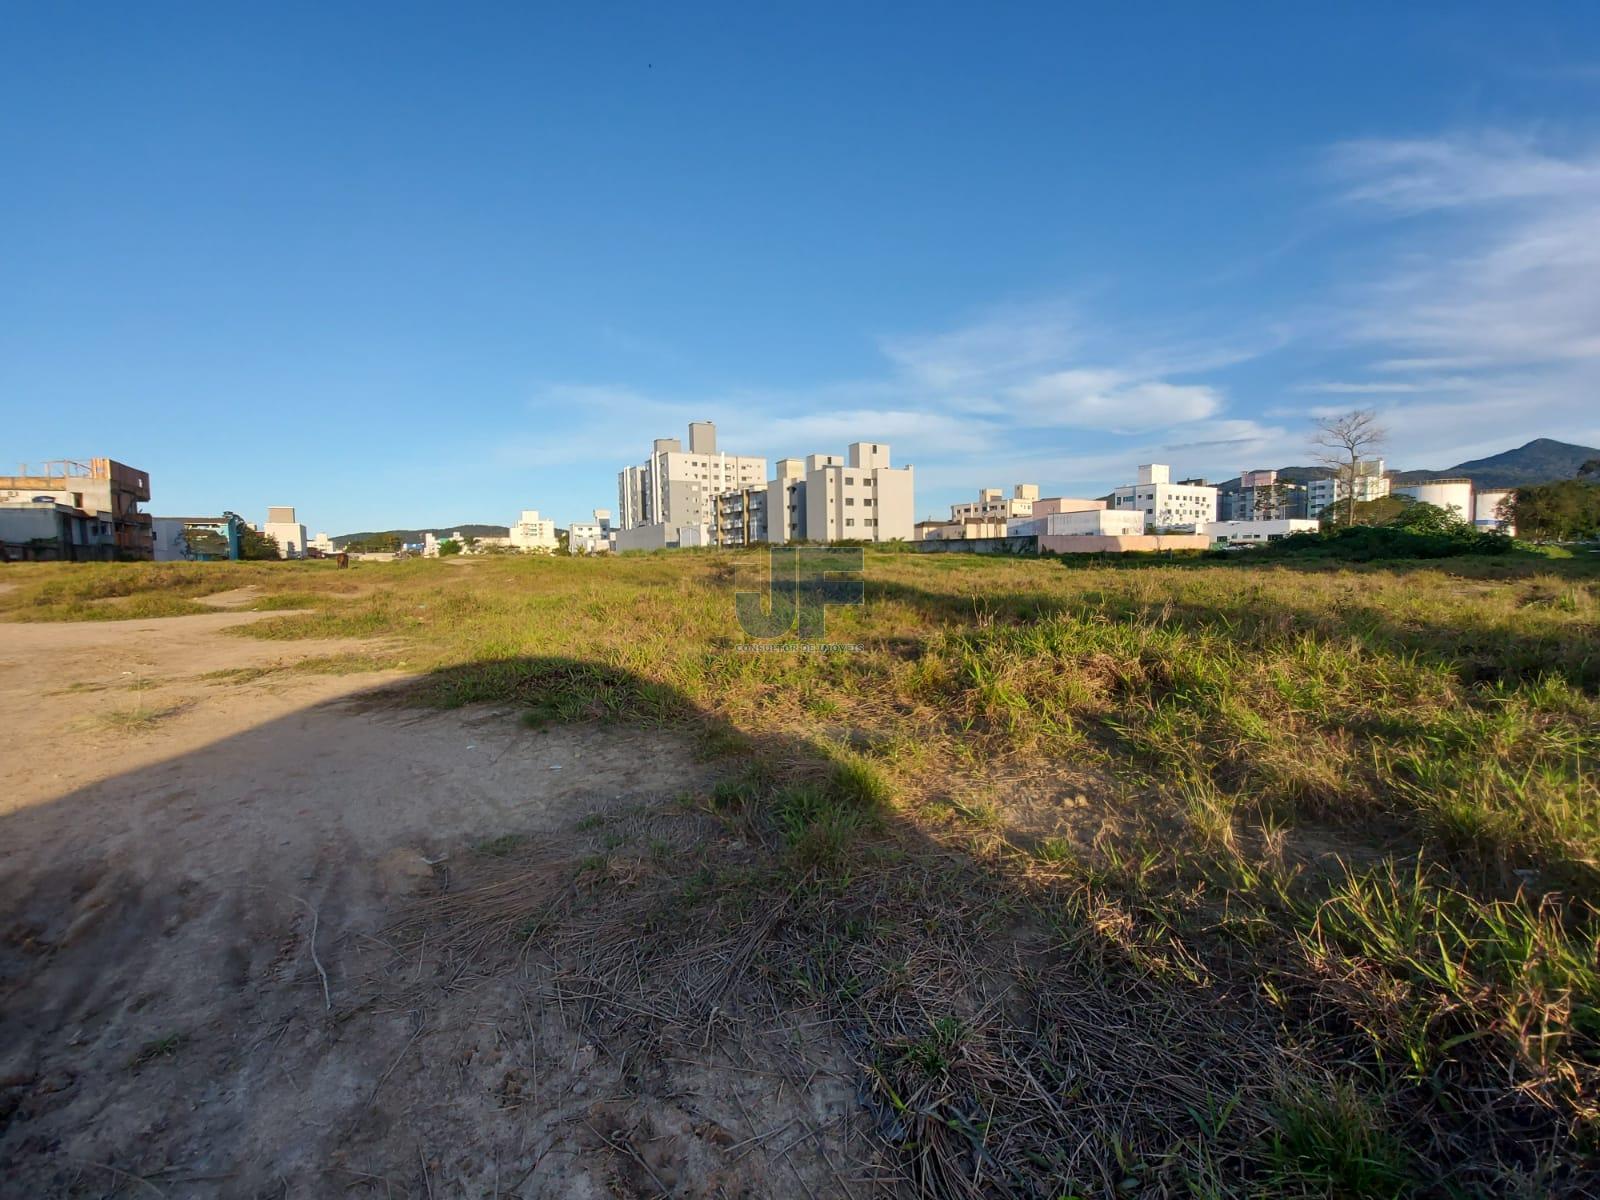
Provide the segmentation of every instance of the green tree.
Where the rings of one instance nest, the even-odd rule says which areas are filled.
[[[438,553],[440,557],[447,557],[461,554],[463,550],[463,544],[453,539],[445,539],[438,542]]]
[[[1474,527],[1452,510],[1424,502],[1415,502],[1405,506],[1388,524],[1415,534],[1457,537],[1473,533]]]
[[[378,533],[351,540],[343,548],[351,553],[391,553],[399,551],[404,544],[400,535],[393,533]]]
[[[280,548],[275,537],[247,527],[241,531],[240,544],[240,558],[246,560],[269,560],[281,558]]]
[[[182,535],[191,555],[211,559],[225,559],[228,555],[228,540],[215,530],[199,526],[186,526]]]
[[[1506,516],[1513,522],[1520,536],[1544,540],[1570,540],[1600,537],[1600,483],[1587,483],[1577,479],[1516,489],[1504,507]]]

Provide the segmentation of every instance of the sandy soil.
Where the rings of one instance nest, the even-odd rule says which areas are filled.
[[[854,1090],[836,1047],[785,1045],[783,1071],[758,1060],[731,1066],[710,1035],[654,1049],[647,1062],[590,1038],[534,971],[488,970],[468,975],[427,941],[401,947],[391,931],[451,884],[482,870],[484,840],[516,836],[557,867],[591,850],[595,820],[632,824],[664,847],[712,835],[672,798],[708,786],[708,768],[668,736],[585,727],[527,731],[505,710],[482,708],[435,714],[356,699],[401,677],[280,672],[242,681],[205,676],[357,648],[355,643],[271,643],[225,634],[259,615],[228,611],[166,620],[0,626],[0,722],[7,746],[0,823],[0,1163],[7,1195],[396,1196],[829,1195],[849,1190],[820,1130],[842,1127]]]

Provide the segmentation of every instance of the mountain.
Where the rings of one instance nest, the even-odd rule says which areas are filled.
[[[1484,458],[1461,463],[1444,470],[1394,472],[1394,482],[1402,484],[1443,477],[1468,477],[1481,489],[1499,489],[1553,482],[1572,478],[1585,461],[1600,457],[1600,448],[1588,447],[1540,437],[1515,449]]]
[[[505,526],[482,524],[462,524],[426,529],[401,529],[359,532],[337,535],[331,539],[336,547],[343,547],[351,541],[384,535],[394,535],[404,543],[421,543],[426,533],[431,533],[442,539],[457,532],[469,537],[495,536],[502,537],[507,536],[510,530]]]

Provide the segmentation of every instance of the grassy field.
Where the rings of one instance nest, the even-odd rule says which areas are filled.
[[[0,615],[9,620],[119,619],[206,611],[196,597],[249,584],[263,589],[255,607],[287,611],[238,631],[253,638],[362,638],[360,647],[294,669],[405,669],[415,704],[518,703],[528,724],[610,720],[679,728],[727,770],[712,794],[681,799],[714,814],[728,835],[681,859],[622,843],[580,870],[592,911],[642,929],[647,977],[604,976],[613,987],[653,990],[633,1010],[672,1020],[671,995],[697,944],[737,939],[741,982],[792,1009],[823,1010],[860,1068],[864,1103],[913,1184],[934,1195],[1547,1195],[1586,1192],[1600,1169],[1600,577],[1593,564],[1504,558],[1348,568],[1220,564],[1123,567],[869,552],[865,606],[829,610],[827,639],[859,650],[751,654],[735,619],[733,591],[765,589],[764,555],[705,554],[362,564],[342,573],[326,563],[27,567],[7,570]],[[541,932],[503,888],[484,921],[513,955]]]

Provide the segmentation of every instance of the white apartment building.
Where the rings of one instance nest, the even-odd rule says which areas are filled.
[[[951,522],[959,522],[970,519],[999,520],[1003,521],[1033,515],[1034,503],[1039,500],[1039,487],[1033,484],[1019,484],[1014,487],[1012,497],[1005,497],[1000,488],[985,488],[980,491],[977,502],[951,505]]]
[[[324,554],[335,554],[337,550],[331,537],[325,532],[320,532],[311,540],[310,547]]]
[[[762,486],[766,479],[767,462],[764,457],[726,454],[717,449],[716,431],[713,422],[694,422],[689,425],[689,450],[676,438],[655,439],[649,459],[637,466],[626,468],[618,474],[619,530],[626,532],[661,525],[660,531],[650,531],[625,539],[630,549],[684,544],[683,531],[692,528],[691,541],[718,526],[717,497],[727,492]]]
[[[522,510],[517,522],[511,525],[508,534],[510,546],[517,551],[547,553],[552,552],[559,547],[554,520],[543,519],[537,510]]]
[[[1194,533],[1211,538],[1214,545],[1253,545],[1278,540],[1292,533],[1303,532],[1316,532],[1320,527],[1320,521],[1303,518],[1282,518],[1201,522],[1196,524]]]
[[[1153,532],[1192,526],[1200,522],[1213,522],[1217,519],[1218,491],[1216,487],[1194,482],[1171,483],[1169,466],[1162,464],[1140,465],[1138,483],[1113,489],[1110,508],[1115,511],[1137,510],[1145,515],[1147,525]]]
[[[845,463],[821,462],[807,470],[804,494],[805,525],[800,535],[811,542],[914,540],[914,488],[912,467],[891,468],[888,444],[857,442],[848,446]],[[769,539],[774,541],[771,518],[769,509]],[[815,455],[807,464],[823,457]]]
[[[1359,460],[1356,466],[1354,497],[1359,502],[1375,500],[1389,495],[1391,489],[1383,458]],[[1307,484],[1307,517],[1316,520],[1332,505],[1348,496],[1349,490],[1344,479],[1337,475],[1329,478],[1309,480]]]
[[[843,464],[837,456],[812,455],[809,459],[786,458],[776,461],[774,477],[767,482],[767,493],[765,509],[766,525],[766,540],[776,544],[805,540],[806,516],[806,481],[810,464]]]
[[[1084,510],[1052,513],[1039,516],[1013,518],[1006,523],[1006,532],[1010,535],[1065,536],[1135,536],[1145,534],[1146,514],[1138,509],[1119,510],[1096,508]]]
[[[610,509],[595,509],[592,522],[576,522],[571,524],[568,531],[568,541],[569,553],[573,555],[605,553],[613,549]]]
[[[262,533],[275,539],[277,544],[280,558],[300,558],[304,556],[307,548],[306,526],[297,522],[294,507],[269,507],[267,519],[261,528]]]

